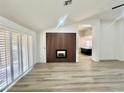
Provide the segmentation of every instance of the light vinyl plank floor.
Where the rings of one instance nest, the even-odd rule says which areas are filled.
[[[33,70],[28,74],[24,77],[12,87],[9,91],[10,92],[119,92],[124,91],[124,62],[115,61],[101,62],[92,62],[89,57],[82,55],[80,55],[80,62],[74,63],[56,63],[40,64],[36,64]]]

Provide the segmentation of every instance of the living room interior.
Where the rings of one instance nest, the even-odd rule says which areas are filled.
[[[123,92],[124,90],[124,54],[124,0],[103,0],[105,1],[97,0],[48,0],[0,0],[0,91],[3,92]]]

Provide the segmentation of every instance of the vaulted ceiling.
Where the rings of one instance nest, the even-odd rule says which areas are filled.
[[[72,24],[76,22],[78,22],[84,19],[89,17],[100,13],[104,11],[112,8],[113,6],[118,5],[124,3],[124,0],[72,0],[72,5],[70,5],[66,7],[64,5],[64,1],[66,0],[3,0],[3,2],[1,3],[3,6],[4,7],[0,8],[4,10],[2,14],[2,16],[3,16],[19,24],[31,29],[35,31],[41,31],[45,29],[56,27],[58,23],[58,20],[63,16],[68,15],[67,22],[66,20],[66,25]]]
[[[2,6],[2,0],[0,0],[0,15],[2,15],[2,9],[3,11]]]

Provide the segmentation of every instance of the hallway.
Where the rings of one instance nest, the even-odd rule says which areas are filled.
[[[56,91],[63,92],[72,92],[76,91],[87,92],[95,92],[104,91],[102,92],[111,91],[109,92],[116,91],[124,91],[124,70],[123,65],[124,67],[124,62],[101,62],[91,62],[91,60],[87,58],[83,60],[81,61],[83,62],[73,63],[57,63],[39,64],[35,65],[34,69],[28,74],[19,81],[16,85],[12,87],[9,91],[13,92],[15,91],[22,92],[34,92],[32,91],[39,92],[43,91],[52,92],[58,92]]]

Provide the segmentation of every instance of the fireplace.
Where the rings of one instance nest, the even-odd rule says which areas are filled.
[[[56,50],[56,58],[67,58],[67,50],[65,49],[60,49]]]

